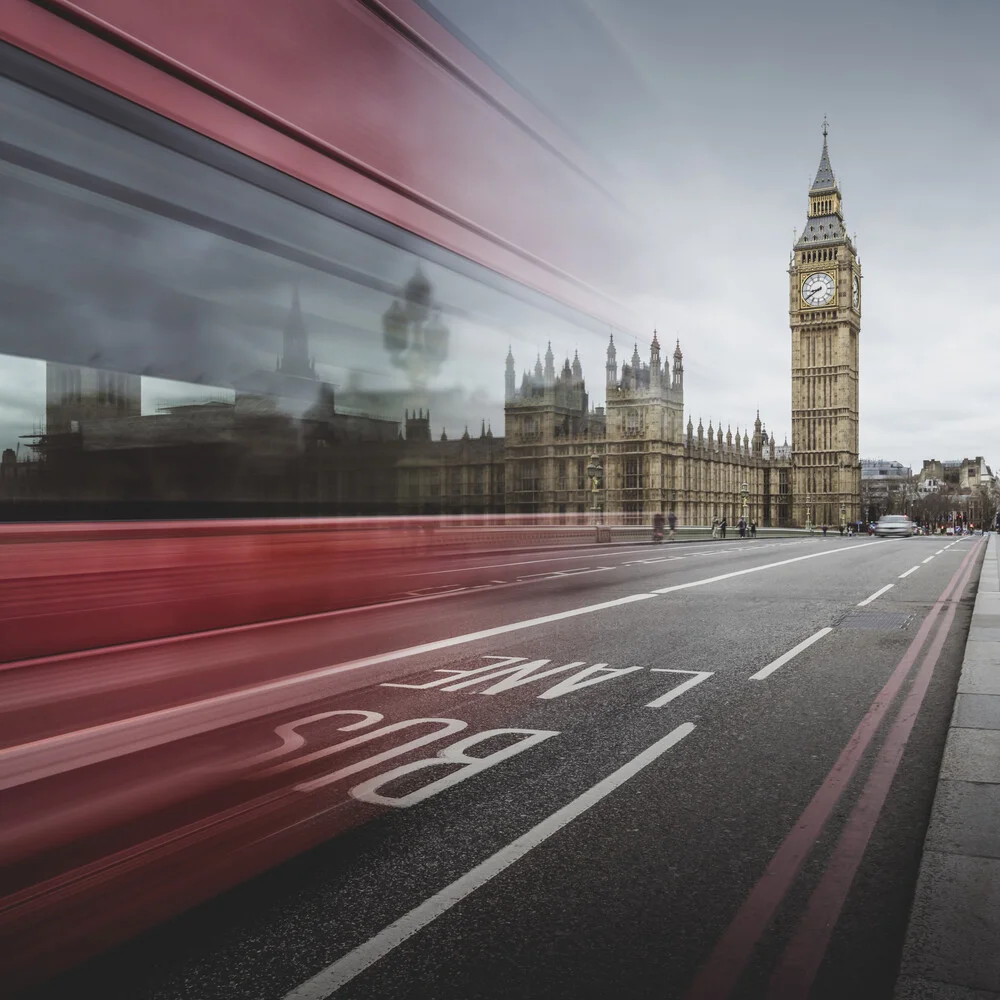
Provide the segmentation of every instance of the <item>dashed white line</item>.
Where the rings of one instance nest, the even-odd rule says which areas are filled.
[[[832,631],[832,627],[825,627],[791,649],[749,677],[750,680],[763,680],[775,671],[820,639]]]
[[[942,548],[935,553],[935,555],[940,554],[942,554],[945,550],[946,549]]]
[[[682,590],[706,585],[806,560],[848,552],[857,551],[861,548],[883,543],[880,540],[859,545],[835,549],[826,549],[822,551],[771,563],[739,570],[704,579],[671,586],[654,590],[654,594],[667,594]]]
[[[858,602],[857,607],[862,607],[871,603],[883,594],[894,587],[894,584],[888,584],[878,590],[862,601]]]
[[[684,723],[582,794],[440,891],[286,995],[285,1000],[322,1000],[345,985],[444,913],[592,807],[695,730],[694,723]]]
[[[912,567],[900,575],[897,579],[902,579],[908,576],[919,569],[921,567],[918,565],[913,567]]]
[[[815,558],[856,551],[867,545],[882,544],[880,540],[856,546],[830,549],[656,590],[622,597],[359,658],[159,710],[48,737],[29,743],[0,749],[0,790],[133,753],[182,740],[205,732],[275,713],[329,693],[329,678],[345,673],[470,643],[652,599],[659,595],[706,585]],[[329,612],[293,620],[312,620],[337,616],[344,612]],[[406,604],[428,598],[411,598]]]
[[[922,563],[925,564],[935,557],[932,555],[923,560]]]

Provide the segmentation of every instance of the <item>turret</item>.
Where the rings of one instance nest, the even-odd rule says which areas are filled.
[[[672,388],[677,391],[683,391],[683,356],[680,348],[678,339],[673,356],[674,360],[673,369]]]
[[[578,351],[575,351],[572,367],[572,373],[575,379],[579,381],[583,379],[582,366],[579,359]]]
[[[702,422],[700,417],[697,430],[698,444],[700,448],[704,446],[704,431]]]
[[[514,400],[516,395],[516,384],[515,365],[511,347],[509,345],[508,354],[506,359],[505,380],[505,401],[509,402]]]
[[[708,428],[708,445],[711,450],[714,446],[715,442],[715,437],[714,433],[713,424],[710,417],[710,422]]]
[[[687,441],[689,448],[693,443],[693,432],[694,430],[690,414],[687,426]]]
[[[660,347],[657,336],[656,330],[654,329],[650,355],[650,381],[651,387],[658,392],[661,382],[661,362]]]
[[[617,373],[616,350],[612,334],[610,338],[609,345],[607,350],[606,373],[606,383],[608,387],[614,386],[617,382]]]
[[[552,385],[555,380],[554,357],[552,350],[551,342],[549,341],[545,358],[545,363],[544,376],[546,385]]]

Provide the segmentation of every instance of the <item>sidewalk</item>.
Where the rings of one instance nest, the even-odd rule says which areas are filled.
[[[998,536],[995,532],[989,538],[929,826],[894,996],[897,1000],[1000,1000],[1000,567]]]

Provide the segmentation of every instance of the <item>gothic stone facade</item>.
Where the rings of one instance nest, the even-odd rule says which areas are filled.
[[[773,436],[769,438],[758,415],[752,435],[709,427],[707,437],[701,421],[696,432],[690,418],[684,428],[683,358],[679,342],[673,354],[673,367],[661,359],[660,345],[654,331],[648,363],[641,362],[637,347],[619,374],[613,336],[608,348],[606,372],[606,407],[590,408],[579,359],[567,360],[557,376],[550,344],[543,369],[540,357],[533,372],[525,372],[517,389],[513,356],[508,352],[506,380],[506,456],[507,510],[511,512],[565,513],[590,511],[594,497],[586,468],[594,458],[603,469],[603,481],[596,497],[607,514],[622,515],[625,521],[646,522],[656,513],[675,512],[680,524],[705,524],[724,516],[732,525],[742,513],[741,485],[747,483],[749,517],[764,526],[788,524],[791,459],[778,457]]]

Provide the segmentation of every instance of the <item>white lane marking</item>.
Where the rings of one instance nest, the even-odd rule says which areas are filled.
[[[918,565],[913,567],[912,567],[900,575],[897,579],[902,579],[908,576],[919,569],[921,567]]]
[[[878,541],[822,551],[649,592],[645,592],[361,658],[152,712],[1,749],[0,754],[0,790],[154,747],[300,706],[307,699],[330,695],[328,679],[334,675],[415,656],[654,598],[658,595],[704,585],[813,558],[856,551],[865,546],[883,543]],[[298,620],[332,617],[359,609],[305,616]]]
[[[543,558],[484,564],[480,564],[409,574],[410,577],[441,575],[515,566],[593,558],[600,554],[605,561],[617,556],[626,556],[649,551],[651,543],[644,543],[638,546],[612,550],[602,547],[595,551],[593,546],[588,546],[589,551],[576,554],[554,556]],[[804,540],[791,538],[767,544],[774,546],[801,544]],[[709,547],[707,551],[697,553],[697,555],[717,555],[739,550],[714,550]],[[695,541],[693,544],[700,545],[701,541]],[[684,541],[684,545],[693,543]]]
[[[797,645],[752,675],[748,680],[763,680],[775,671],[820,639],[832,631],[832,627],[825,627]]]
[[[654,598],[654,593],[639,593],[611,600],[362,658],[153,712],[2,749],[0,753],[0,790],[120,756],[194,736],[210,730],[242,722],[300,705],[304,698],[327,696],[331,693],[326,681],[334,675],[442,649]],[[223,716],[219,709],[228,709]]]
[[[943,549],[939,550],[934,555],[941,554],[945,551],[944,547]]]
[[[856,546],[848,546],[838,549],[829,549],[819,552],[740,570],[696,581],[689,582],[655,590],[654,594],[665,594],[722,581],[748,574],[762,571],[806,560],[848,552],[857,551],[861,548],[877,544],[883,544],[881,540]]]
[[[287,994],[284,1000],[322,1000],[345,985],[444,913],[592,807],[695,730],[694,723],[683,723],[621,767],[506,846],[391,924],[360,946],[345,955]]]
[[[925,564],[935,557],[932,555],[923,560],[922,563]]]
[[[683,694],[690,689],[713,675],[713,672],[683,670],[664,668],[650,668],[650,672],[668,672],[694,675],[669,691],[664,695],[647,704],[646,708],[661,708]]]
[[[875,592],[868,597],[858,603],[856,607],[862,607],[871,603],[886,592],[894,587],[894,584],[888,584]]]

